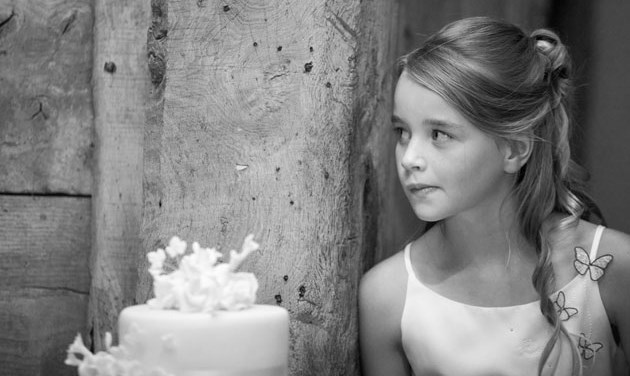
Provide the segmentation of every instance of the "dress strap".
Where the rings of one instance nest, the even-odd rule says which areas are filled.
[[[591,260],[595,260],[597,255],[597,253],[602,235],[605,228],[604,226],[600,225],[599,224],[597,228],[596,229],[590,252],[590,256],[589,256]]]
[[[415,273],[412,266],[410,256],[410,249],[411,243],[409,243],[405,246],[404,251],[404,258],[405,266],[409,277],[415,277]]]

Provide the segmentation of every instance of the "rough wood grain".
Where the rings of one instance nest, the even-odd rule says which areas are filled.
[[[77,368],[66,366],[64,362],[68,346],[79,332],[86,339],[85,319],[87,312],[87,295],[61,289],[48,289],[29,288],[23,289],[0,290],[0,354],[1,374],[15,376],[77,376]]]
[[[118,313],[124,307],[135,303],[137,255],[141,253],[140,234],[140,225],[142,218],[142,177],[143,133],[149,78],[147,67],[146,37],[150,21],[149,1],[119,0],[98,0],[94,2],[95,24],[93,84],[96,139],[93,208],[92,281],[88,324],[93,331],[95,348],[102,349],[104,332],[115,332]]]
[[[91,200],[87,198],[61,197],[50,197],[6,196],[0,195],[0,259],[0,289],[17,288],[62,289],[79,293],[87,293],[90,281],[88,266],[90,243],[90,234]]]
[[[24,1],[0,1],[0,192],[17,192],[90,194],[92,181],[91,171],[93,142],[91,87],[90,83],[92,54],[92,13],[90,0],[24,0]]]
[[[1,374],[12,375],[75,375],[77,370],[64,366],[65,350],[79,331],[86,337],[87,294],[90,286],[88,264],[90,241],[90,216],[91,202],[90,198],[4,196],[0,195],[0,256],[3,260],[0,264],[0,354]]]
[[[238,1],[227,4],[210,1],[156,1],[161,19],[168,19],[164,94],[152,98],[160,114],[151,116],[147,124],[145,151],[145,198],[143,232],[145,251],[163,245],[173,235],[210,246],[217,245],[224,251],[238,247],[246,234],[253,231],[263,247],[243,267],[256,273],[261,285],[258,302],[284,305],[291,313],[291,375],[358,375],[356,296],[361,269],[376,247],[375,226],[379,218],[369,197],[379,188],[374,169],[378,155],[372,155],[368,143],[382,138],[373,128],[382,125],[391,89],[390,69],[393,59],[390,42],[396,7],[383,2],[337,1]],[[138,300],[146,300],[149,292],[149,279],[144,271]]]

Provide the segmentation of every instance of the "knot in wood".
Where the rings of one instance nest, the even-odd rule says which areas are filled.
[[[114,62],[109,61],[104,64],[104,71],[109,73],[111,74],[115,73],[117,68]]]

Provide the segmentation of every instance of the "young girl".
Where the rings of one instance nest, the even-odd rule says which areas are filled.
[[[396,157],[399,178],[416,216],[430,224],[424,234],[406,246],[403,251],[378,264],[363,277],[360,290],[360,333],[363,371],[365,376],[428,375],[613,375],[624,360],[623,349],[630,349],[630,236],[584,221],[591,207],[569,153],[569,119],[567,113],[571,91],[568,52],[555,33],[542,29],[528,35],[513,25],[485,18],[470,18],[451,23],[427,40],[423,46],[403,57],[394,99],[393,128],[397,134]]]

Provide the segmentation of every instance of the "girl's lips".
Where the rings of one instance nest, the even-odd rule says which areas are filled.
[[[421,184],[410,184],[405,187],[412,193],[429,193],[437,189],[439,187],[429,185]]]
[[[435,186],[424,184],[416,183],[418,184],[407,184],[406,187],[410,190],[419,190],[429,188],[435,188]]]

